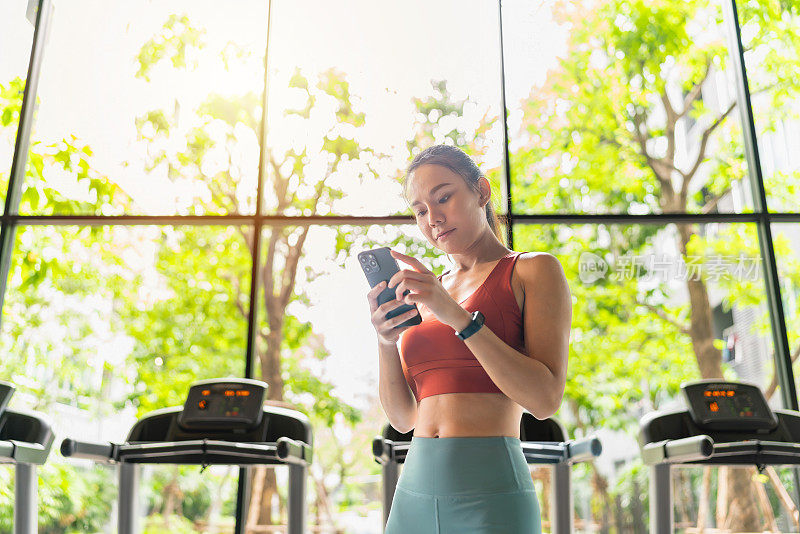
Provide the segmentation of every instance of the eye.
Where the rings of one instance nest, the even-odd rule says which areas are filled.
[[[444,203],[448,198],[449,200],[450,195],[448,194],[441,198],[439,202],[442,203]]]

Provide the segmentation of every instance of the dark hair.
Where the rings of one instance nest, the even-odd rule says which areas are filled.
[[[447,145],[434,145],[427,148],[414,157],[402,181],[403,194],[407,201],[407,187],[409,175],[421,165],[432,164],[444,166],[462,177],[470,188],[476,192],[480,192],[479,179],[486,177],[471,157],[458,147]],[[491,229],[501,242],[505,245],[505,236],[501,228],[500,224],[505,222],[506,217],[497,215],[492,204],[491,196],[485,207],[486,218]]]

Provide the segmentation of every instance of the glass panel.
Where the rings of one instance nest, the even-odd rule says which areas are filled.
[[[797,84],[796,73],[800,67],[800,9],[796,2],[776,0],[741,0],[737,3],[749,85],[758,141],[759,152],[769,209],[775,212],[800,212],[800,155],[797,150],[800,140],[800,89]]]
[[[238,467],[217,465],[210,466],[201,472],[201,467],[193,465],[148,465],[143,468],[141,485],[144,490],[141,497],[147,510],[146,517],[140,520],[144,534],[180,534],[203,533],[234,534],[238,475]]]
[[[314,225],[309,228],[291,226],[264,229],[261,279],[266,282],[258,302],[260,323],[254,374],[270,384],[269,395],[274,403],[285,404],[308,415],[314,430],[314,463],[311,467],[307,501],[310,530],[319,527],[321,532],[357,532],[380,532],[382,522],[380,465],[373,461],[371,443],[387,422],[378,397],[377,337],[371,322],[367,297],[369,286],[357,260],[357,252],[388,245],[418,258],[438,274],[445,270],[444,256],[423,244],[424,239],[415,225],[333,226]],[[250,509],[274,510],[270,513],[250,514],[247,532],[261,532],[265,525],[286,525],[285,499],[278,502],[265,485],[265,490],[251,494]],[[282,468],[275,469],[280,495],[285,496],[286,487]]]
[[[800,259],[800,224],[772,224],[772,230],[782,299],[787,329],[788,338],[796,385],[800,372]]]
[[[603,443],[604,453],[592,464],[574,468],[576,528],[582,531],[600,531],[624,524],[626,529],[646,523],[648,471],[642,464],[637,443],[639,419],[650,411],[682,407],[679,385],[688,380],[719,377],[752,382],[762,387],[774,408],[781,405],[774,369],[771,335],[755,225],[742,224],[668,225],[663,227],[608,225],[557,226],[515,225],[515,241],[517,250],[547,251],[559,258],[569,282],[573,299],[573,318],[568,375],[563,404],[555,417],[564,423],[572,438],[596,433]],[[697,522],[697,505],[676,487],[675,506],[690,511],[687,520]],[[730,505],[732,531],[744,531],[736,513],[743,503]],[[755,495],[755,490],[739,486],[729,495]],[[549,506],[549,495],[543,495],[543,510]],[[695,480],[693,487],[703,487]]]
[[[30,57],[34,26],[26,17],[26,6],[28,2],[20,1],[0,3],[0,48],[3,52],[0,56],[0,203],[0,214],[4,210],[10,172],[13,158],[20,113]]]
[[[716,2],[532,2],[510,0],[502,2],[510,155],[515,213],[589,213],[740,212],[752,210],[738,114],[732,112],[735,100],[721,11]]]
[[[71,531],[102,531],[108,523],[116,486],[113,470],[91,469],[86,461],[67,461],[55,451],[65,436],[89,440],[123,441],[136,419],[157,408],[183,404],[189,384],[199,379],[243,375],[247,330],[251,233],[243,227],[54,227],[19,227],[2,317],[0,375],[18,386],[14,406],[47,412],[53,422],[57,444],[42,472],[49,504],[43,522],[54,518]],[[151,496],[148,514],[182,514],[191,521],[230,522],[219,515],[231,513],[227,485],[231,477],[216,471],[198,482],[196,470],[182,470],[178,490],[184,494],[183,499],[165,504]],[[142,484],[143,495],[156,491],[173,479],[161,474]]]
[[[268,140],[270,150],[269,179],[265,192],[264,213],[292,215],[369,215],[410,214],[397,182],[417,151],[438,142],[459,145],[476,158],[485,174],[493,181],[499,199],[506,198],[503,171],[503,138],[500,106],[498,12],[496,3],[450,0],[431,3],[418,0],[390,5],[362,1],[330,2],[318,1],[299,3],[285,0],[273,2],[269,65],[270,70]],[[505,212],[502,200],[497,207]],[[288,24],[301,19],[303,24]]]
[[[237,3],[234,9],[220,10],[218,2],[186,0],[167,4],[138,1],[99,8],[96,4],[83,0],[59,5],[53,24],[39,92],[41,103],[34,137],[35,143],[21,210],[24,214],[203,214],[254,213],[258,171],[261,104],[264,84],[263,61],[266,42],[266,1],[252,0]],[[92,30],[76,33],[77,26]]]

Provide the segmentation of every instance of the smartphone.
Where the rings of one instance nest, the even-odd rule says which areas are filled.
[[[382,281],[387,282],[400,270],[397,261],[391,256],[389,246],[360,252],[358,256],[359,263],[367,278],[369,285],[373,287]],[[417,314],[394,328],[418,325],[423,321],[415,304],[404,304],[386,313],[386,320],[404,313],[412,309],[417,309]],[[392,288],[387,286],[379,295],[376,302],[380,305],[396,299],[396,286]],[[407,289],[402,295],[410,293]]]

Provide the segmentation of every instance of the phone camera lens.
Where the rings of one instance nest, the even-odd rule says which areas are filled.
[[[361,263],[366,263],[368,261],[366,256],[360,256],[359,259]]]
[[[369,264],[374,267],[377,267],[378,265],[376,261],[374,260],[370,260]]]

